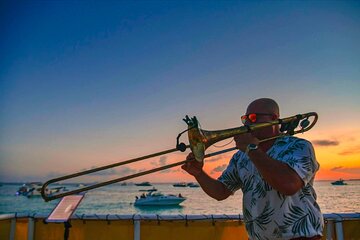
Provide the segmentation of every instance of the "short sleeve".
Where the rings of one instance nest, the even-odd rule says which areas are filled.
[[[296,172],[304,182],[306,186],[309,182],[315,175],[319,168],[319,165],[316,159],[315,154],[313,147],[311,143],[303,139],[298,139],[284,151],[282,155],[282,161],[288,164],[292,169],[296,171]]]
[[[242,186],[242,182],[240,179],[237,168],[237,164],[240,153],[239,151],[238,153],[234,154],[229,163],[227,167],[218,179],[218,181],[222,182],[228,189],[234,193],[235,191],[239,190]]]

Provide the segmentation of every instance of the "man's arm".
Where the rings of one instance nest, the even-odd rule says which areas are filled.
[[[195,160],[190,160],[194,158],[192,153],[190,153],[187,158],[189,161],[183,165],[182,166],[182,170],[183,169],[191,175],[195,177],[197,181],[200,185],[204,192],[211,197],[219,201],[225,199],[231,195],[233,193],[228,189],[226,188],[224,184],[217,180],[212,178],[208,174],[203,171],[203,162],[199,162]]]
[[[264,180],[272,187],[281,193],[285,195],[293,195],[303,187],[304,183],[298,174],[289,166],[285,163],[270,157],[260,147],[256,150],[253,150],[248,153],[249,158],[253,163]],[[260,146],[261,142],[250,133],[235,136],[234,139],[236,143],[236,147],[245,153],[248,144],[252,143]]]
[[[223,183],[217,180],[212,178],[206,173],[202,171],[199,175],[195,176],[196,179],[206,194],[207,194],[211,197],[219,201],[228,198],[232,193],[231,191],[227,189]]]
[[[303,187],[304,183],[300,177],[291,167],[284,163],[280,161],[271,158],[265,153],[260,149],[249,151],[248,155],[265,181],[276,190],[285,195],[292,195],[299,191]]]

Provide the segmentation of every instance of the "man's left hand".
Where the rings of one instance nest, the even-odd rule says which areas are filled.
[[[246,134],[241,134],[234,136],[234,140],[236,144],[236,148],[244,152],[245,152],[248,145],[250,144],[254,144],[258,145],[259,144],[259,140],[250,133],[244,133]]]

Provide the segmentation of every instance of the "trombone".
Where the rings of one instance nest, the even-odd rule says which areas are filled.
[[[46,202],[66,196],[80,193],[86,191],[134,178],[156,172],[182,165],[188,161],[196,160],[201,162],[203,159],[236,150],[236,147],[226,149],[213,153],[205,154],[205,150],[216,142],[242,134],[251,132],[259,129],[276,125],[280,125],[280,134],[276,136],[260,140],[262,142],[285,136],[293,135],[305,132],[311,129],[316,123],[318,119],[318,116],[316,112],[308,112],[310,113],[300,114],[285,118],[257,124],[243,126],[222,130],[211,131],[200,129],[198,121],[196,117],[190,118],[187,115],[183,120],[187,123],[188,128],[177,136],[177,143],[175,148],[162,151],[124,161],[68,175],[52,179],[44,183],[41,190],[42,197]],[[48,185],[61,181],[116,167],[167,154],[177,151],[183,152],[188,148],[190,148],[194,155],[194,159],[186,160],[181,161],[145,171],[107,181],[98,183],[73,190],[57,194],[46,194],[46,189]],[[189,144],[179,143],[180,136],[186,132],[188,132],[188,136]],[[309,118],[312,118],[310,122]]]

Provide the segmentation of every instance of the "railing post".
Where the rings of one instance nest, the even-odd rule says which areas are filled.
[[[9,240],[13,240],[15,239],[16,223],[16,216],[14,216],[11,220]]]
[[[140,240],[141,233],[140,232],[140,228],[141,226],[140,217],[136,215],[133,217],[134,223],[134,240]]]
[[[333,240],[333,220],[328,219],[326,225],[326,240]]]
[[[335,220],[336,235],[336,239],[339,240],[344,240],[343,228],[342,223],[342,219],[343,218],[339,217]]]
[[[35,221],[34,217],[29,217],[28,220],[28,236],[27,240],[32,240],[34,239],[34,235]]]

